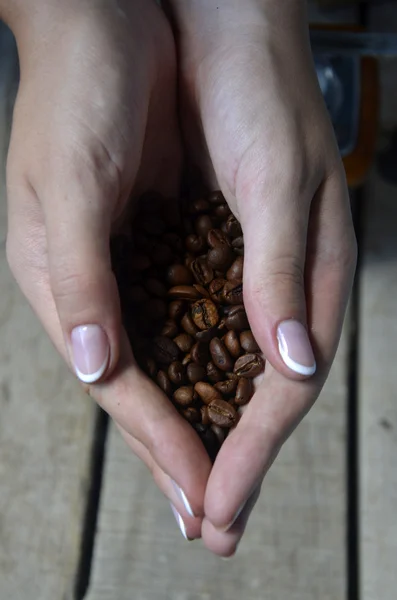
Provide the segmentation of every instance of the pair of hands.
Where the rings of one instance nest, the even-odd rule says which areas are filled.
[[[206,546],[216,554],[228,557],[235,552],[267,471],[283,443],[317,398],[334,358],[355,267],[356,248],[343,169],[311,60],[304,0],[249,0],[239,3],[228,0],[171,0],[167,7],[175,28],[176,45],[168,20],[153,0],[121,0],[114,2],[41,0],[30,8],[21,0],[10,1],[4,16],[16,35],[21,63],[21,81],[15,108],[7,171],[9,208],[8,259],[15,278],[62,356],[85,383],[90,394],[111,415],[130,447],[148,465],[158,486],[173,504],[182,533],[189,538],[202,537]],[[182,157],[180,125],[188,157],[201,168],[212,188],[220,188],[243,227],[245,238],[244,297],[252,330],[268,362],[264,377],[236,429],[227,438],[212,469],[201,443],[163,395],[138,369],[121,326],[119,300],[110,262],[109,237],[124,215],[130,195],[155,188],[167,195],[176,194]],[[314,375],[313,357],[311,346],[318,366]]]

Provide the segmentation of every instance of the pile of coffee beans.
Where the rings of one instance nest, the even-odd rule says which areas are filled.
[[[228,432],[238,421],[240,407],[248,403],[253,394],[253,379],[264,370],[264,361],[250,328],[244,307],[243,290],[244,241],[240,224],[231,212],[221,192],[210,192],[182,206],[168,202],[157,194],[146,194],[138,203],[138,212],[133,218],[130,230],[112,240],[112,261],[119,287],[124,323],[138,364],[166,394],[180,413],[193,427],[201,438],[213,461]]]

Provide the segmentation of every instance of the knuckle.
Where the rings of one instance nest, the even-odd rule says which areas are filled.
[[[295,257],[287,256],[283,256],[275,259],[268,265],[266,271],[262,273],[256,274],[254,279],[249,282],[248,287],[248,292],[253,300],[261,300],[272,297],[276,294],[281,297],[290,298],[292,292],[295,296],[304,292],[304,275],[302,266]]]
[[[92,288],[92,284],[86,273],[78,273],[80,272],[64,269],[57,269],[56,276],[51,276],[51,288],[53,296],[56,302],[62,302],[66,300],[70,301],[76,299],[77,301],[80,297],[89,295]]]

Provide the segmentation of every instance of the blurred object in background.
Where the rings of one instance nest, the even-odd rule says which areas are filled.
[[[7,26],[0,20],[0,150],[2,175],[4,170],[6,151],[8,145],[9,133],[9,128],[11,121],[12,111],[18,86],[19,74],[18,55],[14,36]]]

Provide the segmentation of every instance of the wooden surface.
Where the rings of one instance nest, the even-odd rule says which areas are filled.
[[[168,502],[157,490],[145,468],[133,457],[116,430],[112,428],[108,439],[102,498],[94,556],[91,584],[87,600],[128,600],[132,597],[142,600],[159,600],[171,598],[181,600],[207,600],[215,598],[234,600],[281,600],[343,600],[345,591],[345,446],[346,346],[342,343],[331,376],[319,402],[287,443],[266,479],[261,496],[235,560],[225,562],[211,555],[198,540],[189,544],[182,537],[171,513]]]
[[[367,191],[367,207],[364,225],[360,295],[360,309],[359,416],[359,443],[361,530],[360,554],[361,558],[361,600],[395,600],[397,591],[397,383],[397,189],[384,183],[374,174]]]

